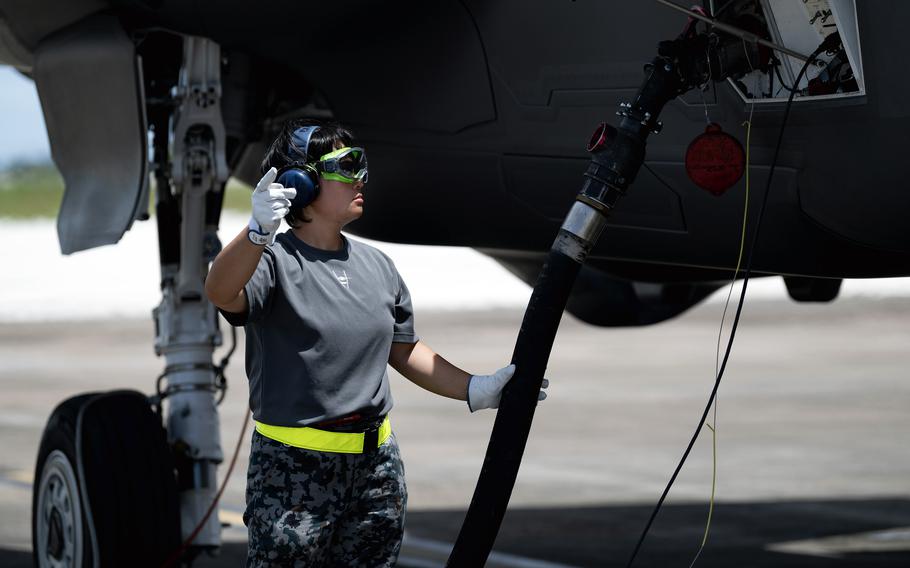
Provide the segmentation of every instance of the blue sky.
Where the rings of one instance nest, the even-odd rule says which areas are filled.
[[[49,159],[50,154],[42,112],[34,83],[9,66],[0,66],[0,168],[15,160],[44,160]]]

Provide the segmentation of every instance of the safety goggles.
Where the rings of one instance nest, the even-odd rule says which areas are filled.
[[[365,150],[361,147],[345,147],[333,151],[321,157],[318,162],[317,167],[323,179],[352,183],[360,181],[364,183],[368,182],[368,171]]]

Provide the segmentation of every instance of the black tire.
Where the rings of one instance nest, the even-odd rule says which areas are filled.
[[[34,566],[41,568],[52,565],[48,556],[61,560],[65,566],[70,563],[66,557],[76,566],[93,566],[90,533],[85,514],[81,511],[84,500],[79,486],[75,444],[78,409],[96,394],[92,393],[74,397],[63,402],[52,413],[45,428],[39,450],[35,472],[32,505],[32,546]],[[62,488],[73,512],[70,522],[62,523],[60,519],[69,516],[65,505],[51,504],[51,508],[56,510],[55,514],[46,510],[45,499],[52,493],[57,493],[53,483],[62,481]],[[59,533],[67,532],[61,524],[72,527],[74,533],[68,536]],[[66,483],[69,472],[74,476],[70,483]]]
[[[36,566],[50,565],[40,552],[52,550],[50,546],[38,542],[39,535],[48,535],[50,531],[39,528],[37,520],[48,524],[47,515],[37,516],[42,491],[49,489],[40,483],[47,467],[60,469],[60,454],[66,456],[74,468],[79,484],[80,509],[86,537],[79,566],[130,566],[158,568],[180,546],[179,506],[173,459],[167,444],[165,432],[143,394],[132,391],[116,391],[110,393],[83,395],[67,400],[55,409],[45,430],[36,467],[36,489],[33,496],[33,545]]]

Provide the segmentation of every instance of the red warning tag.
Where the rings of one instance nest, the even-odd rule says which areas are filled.
[[[711,123],[707,127],[705,132],[694,139],[687,149],[685,160],[686,171],[691,180],[699,187],[720,196],[741,179],[745,169],[745,152],[740,142],[733,136],[723,131],[720,125],[716,123]]]

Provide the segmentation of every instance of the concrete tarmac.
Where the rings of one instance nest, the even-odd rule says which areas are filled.
[[[717,420],[717,494],[709,538],[696,567],[910,567],[910,300],[850,299],[819,307],[780,301],[747,301],[720,393]],[[641,531],[698,422],[712,386],[722,304],[704,305],[670,322],[640,329],[602,329],[564,317],[549,364],[549,398],[540,405],[508,512],[488,566],[544,567],[565,566],[625,566]],[[30,519],[32,470],[44,423],[58,401],[83,391],[122,388],[151,392],[163,364],[153,353],[153,323],[149,320],[0,324],[0,567],[31,566]],[[442,566],[471,499],[495,413],[469,413],[465,405],[424,392],[393,372],[393,423],[405,459],[409,489],[407,535],[399,566]],[[643,547],[635,566],[689,566],[703,539],[712,479],[712,436],[705,428]],[[519,311],[421,313],[418,305],[417,330],[423,340],[451,361],[474,373],[489,373],[508,363],[523,314]],[[245,530],[241,523],[249,431],[223,499],[221,519],[228,524],[221,556],[198,561],[196,566],[241,566],[245,553]],[[238,437],[247,403],[242,343],[226,371],[231,387],[221,408],[223,446],[228,457]]]

